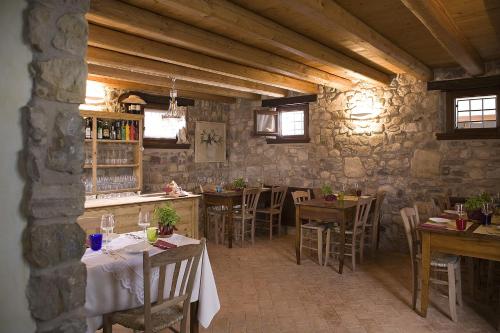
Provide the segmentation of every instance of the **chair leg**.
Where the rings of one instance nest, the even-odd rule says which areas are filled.
[[[360,264],[364,263],[363,262],[364,250],[364,243],[365,237],[364,233],[365,232],[361,233],[360,246],[359,245],[360,251],[359,249],[360,255]]]
[[[254,217],[251,221],[251,240],[253,246],[255,242],[255,215]]]
[[[331,233],[330,229],[327,229],[326,234],[325,254],[324,265],[326,268],[328,261],[328,260],[330,256],[331,246],[330,241]]]
[[[269,236],[271,241],[273,237],[273,214],[271,214],[273,213],[269,214],[269,222],[270,224],[269,225],[270,231]]]
[[[302,229],[301,231],[300,238],[300,245],[299,250],[301,259],[303,256],[303,245],[304,231],[306,230]]]
[[[319,265],[322,265],[323,261],[322,259],[323,247],[323,230],[319,229],[317,229],[317,236],[318,240],[317,241],[317,245],[318,259]]]
[[[281,211],[278,215],[278,237],[281,236]]]
[[[216,245],[220,244],[219,243],[219,223],[218,218],[215,218],[214,225],[214,236]],[[208,230],[208,225],[207,228]],[[209,221],[210,223],[210,220]]]
[[[455,269],[455,265],[453,264],[448,264],[447,267],[448,278],[449,294],[449,298],[450,316],[452,320],[452,321],[456,322],[457,320],[456,305],[456,286]]]
[[[352,269],[353,273],[355,271],[356,259],[356,238],[354,233],[352,234],[351,247],[352,265]],[[340,250],[344,250],[346,249],[342,249]]]
[[[416,263],[413,259],[411,263],[412,284],[412,309],[415,310],[416,310],[417,297],[418,289],[418,274],[416,270],[419,269],[416,267]]]
[[[456,292],[457,304],[461,306],[463,305],[462,296],[462,292],[461,273],[461,269],[460,260],[459,260],[455,267],[456,281]]]
[[[244,246],[245,230],[245,220],[246,219],[242,218],[241,223],[241,245],[243,249]]]
[[[110,316],[105,314],[103,317],[103,333],[112,333],[112,324]]]

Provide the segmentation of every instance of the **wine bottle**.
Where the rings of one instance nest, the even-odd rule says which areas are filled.
[[[117,140],[121,140],[122,139],[121,136],[121,122],[119,121],[115,121],[114,125],[116,133],[116,138]]]
[[[139,122],[137,121],[135,121],[135,135],[134,139],[137,140],[139,140]]]
[[[126,125],[124,120],[122,121],[121,122],[121,140],[125,141],[126,139]]]
[[[135,138],[135,132],[134,121],[131,121],[130,128],[130,135],[129,139],[132,140],[136,139]]]
[[[91,134],[92,130],[91,123],[91,118],[89,117],[85,119],[85,139],[91,139]]]
[[[103,134],[102,132],[103,139],[110,139],[110,130],[108,121],[104,121],[103,128]]]
[[[129,122],[128,120],[125,124],[125,129],[126,133],[125,137],[127,141],[128,140],[130,139],[130,127]]]
[[[103,139],[103,133],[102,122],[101,120],[97,120],[97,139]]]
[[[110,122],[109,126],[110,128],[110,139],[112,140],[116,140],[116,130],[113,122]]]

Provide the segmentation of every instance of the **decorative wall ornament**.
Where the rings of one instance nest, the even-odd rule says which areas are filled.
[[[196,122],[195,137],[195,163],[212,162],[225,162],[226,158],[226,123],[206,122]]]

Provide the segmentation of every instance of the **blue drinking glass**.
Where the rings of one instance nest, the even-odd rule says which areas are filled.
[[[93,251],[97,251],[101,249],[102,247],[102,243],[103,235],[100,233],[96,233],[98,234],[93,234],[89,235],[89,238],[90,246]]]

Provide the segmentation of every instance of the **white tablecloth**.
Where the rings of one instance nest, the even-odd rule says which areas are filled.
[[[112,254],[104,254],[100,251],[95,252],[88,248],[81,261],[87,265],[87,278],[85,310],[87,318],[87,333],[94,333],[102,324],[102,314],[133,308],[143,305],[144,294],[143,287],[143,276],[142,253],[134,254],[127,253],[124,248],[142,241],[128,235],[123,234],[112,240],[109,245]],[[213,318],[220,308],[220,304],[213,274],[206,247],[205,247],[197,272],[192,293],[191,302],[199,301],[197,318],[203,327],[207,328]],[[200,241],[179,235],[174,235],[166,241],[180,246],[199,242]],[[167,267],[165,294],[169,293],[173,272],[173,266]],[[158,276],[157,271],[155,275],[153,271],[152,300],[156,299]],[[163,250],[151,247],[150,253],[157,253]],[[134,235],[143,235],[139,232]],[[183,271],[183,264],[180,274]]]

